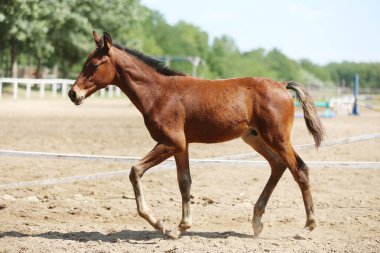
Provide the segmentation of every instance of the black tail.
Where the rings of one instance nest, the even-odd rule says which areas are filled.
[[[297,99],[300,101],[304,114],[305,123],[309,131],[312,135],[315,141],[315,146],[318,148],[323,140],[324,134],[324,129],[320,120],[318,117],[317,112],[312,99],[310,95],[307,91],[304,86],[295,82],[291,81],[286,84],[286,88],[293,90],[296,94]]]

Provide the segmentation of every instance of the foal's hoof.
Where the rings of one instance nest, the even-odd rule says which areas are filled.
[[[157,221],[154,226],[155,229],[159,231],[163,234],[165,234],[165,229],[163,223],[163,221],[161,220],[157,220]]]
[[[253,223],[254,237],[255,238],[259,237],[259,236],[261,233],[263,229],[263,223],[259,222],[257,223]]]
[[[296,234],[293,238],[299,240],[306,240],[309,236],[311,232],[314,228],[315,227],[304,227],[300,232]]]
[[[174,239],[178,239],[180,237],[181,233],[178,229],[176,229],[166,232],[166,234],[169,238]]]

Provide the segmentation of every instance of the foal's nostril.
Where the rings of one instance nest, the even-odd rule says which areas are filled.
[[[76,92],[72,90],[71,89],[68,93],[69,98],[73,101],[76,99]]]

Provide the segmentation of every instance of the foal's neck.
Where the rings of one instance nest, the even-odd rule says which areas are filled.
[[[126,94],[131,101],[142,114],[145,115],[150,111],[156,99],[159,98],[161,92],[164,84],[169,82],[169,77],[160,74],[150,67],[133,56],[130,55],[119,49],[113,50],[114,65],[116,69],[116,75],[114,83]]]

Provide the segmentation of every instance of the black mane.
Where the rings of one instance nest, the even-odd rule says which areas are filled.
[[[170,69],[166,67],[164,62],[156,58],[149,56],[145,55],[139,51],[138,51],[134,49],[130,49],[125,47],[121,47],[120,45],[114,44],[112,45],[119,49],[120,49],[133,56],[137,58],[143,62],[157,71],[157,72],[166,76],[185,76],[186,74]]]

